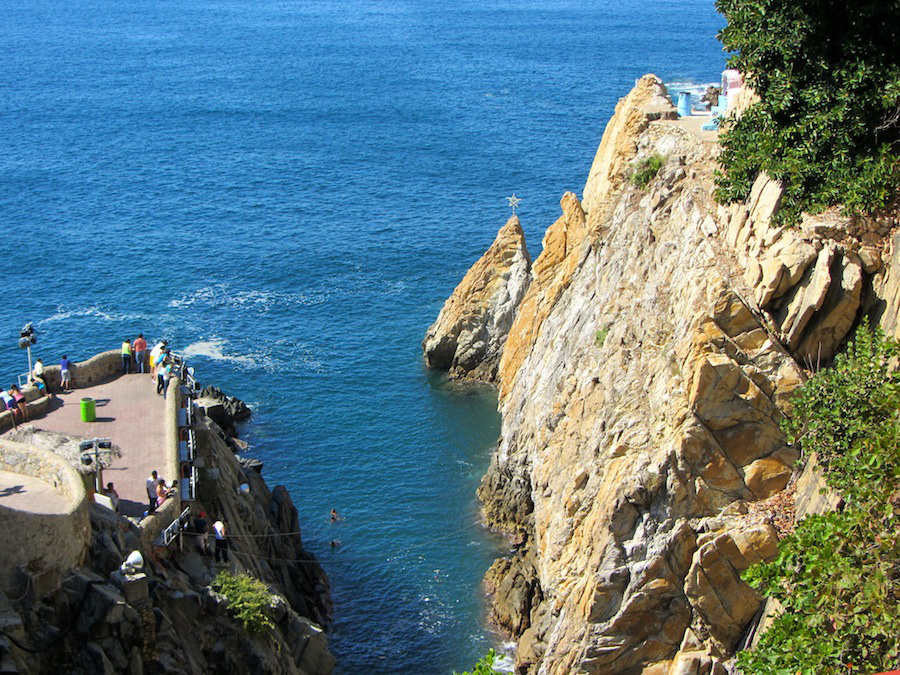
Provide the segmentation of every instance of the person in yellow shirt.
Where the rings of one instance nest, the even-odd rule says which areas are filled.
[[[123,341],[121,348],[121,354],[124,374],[130,373],[131,369],[132,354],[133,350],[131,342],[127,339]]]

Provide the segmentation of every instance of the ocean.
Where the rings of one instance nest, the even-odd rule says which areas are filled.
[[[8,385],[27,365],[16,344],[20,326],[32,320],[39,331],[35,354],[54,364],[62,353],[78,361],[142,332],[188,354],[199,378],[249,402],[255,415],[241,430],[270,483],[287,485],[299,510],[306,547],[317,554],[331,579],[336,614],[331,641],[340,673],[445,673],[466,668],[503,639],[487,627],[481,577],[506,543],[480,526],[475,490],[500,431],[491,389],[457,386],[423,367],[420,342],[443,302],[509,216],[506,197],[516,192],[532,256],[539,254],[541,233],[557,218],[563,191],[580,193],[602,132],[618,100],[644,72],[653,72],[678,88],[717,81],[726,59],[714,37],[722,22],[710,0],[534,0],[485,2],[472,0],[218,0],[0,1],[0,260],[9,277],[0,310],[0,375]],[[344,519],[329,523],[332,506]]]

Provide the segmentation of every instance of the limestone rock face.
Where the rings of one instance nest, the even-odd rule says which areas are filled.
[[[583,261],[590,245],[584,209],[574,193],[568,192],[561,199],[562,215],[547,231],[543,240],[543,251],[535,262],[532,275],[532,281],[516,314],[499,366],[500,396],[504,396],[525,356],[530,349],[543,321],[553,309],[556,301],[568,286],[574,272]]]
[[[772,220],[780,205],[782,187],[762,173],[755,182],[747,203],[718,208],[726,241],[732,247],[738,262],[743,268],[743,280],[752,290],[755,303],[780,331],[779,336],[795,357],[811,366],[830,360],[858,320],[863,301],[866,271],[881,270],[884,243],[881,231],[888,232],[876,222],[854,221],[834,209],[815,216],[805,215],[800,227],[775,226]]]
[[[677,111],[667,97],[667,92],[661,80],[653,75],[645,75],[637,83],[634,89],[616,105],[615,114],[607,125],[583,191],[584,210],[599,218],[611,191],[620,185],[630,162],[637,152],[636,143],[637,137],[651,121],[659,119],[677,119]]]
[[[451,376],[494,382],[501,354],[516,310],[530,283],[531,260],[526,247],[524,235],[518,218],[514,215],[500,230],[493,244],[468,272],[444,305],[435,323],[428,329],[423,344],[426,362],[431,367],[450,371]]]
[[[493,597],[492,619],[517,640],[517,670],[530,673],[719,674],[762,601],[739,577],[749,565],[777,555],[777,531],[747,503],[785,494],[799,455],[780,431],[794,391],[806,376],[799,363],[826,362],[836,353],[864,311],[879,318],[888,330],[900,335],[900,269],[890,221],[852,220],[833,210],[804,220],[799,228],[777,225],[783,188],[764,174],[757,179],[746,203],[723,207],[712,200],[717,148],[674,119],[661,82],[646,75],[618,105],[597,152],[581,201],[572,192],[562,196],[560,217],[548,228],[527,289],[510,328],[498,370],[501,440],[479,489],[486,523],[515,535],[516,552],[493,565],[485,581]],[[667,160],[644,190],[626,180],[632,164],[652,154]]]
[[[793,458],[778,427],[790,394],[804,376],[739,288],[729,280],[737,276],[716,235],[715,206],[710,199],[714,149],[667,119],[639,124],[631,140],[638,157],[656,153],[670,158],[644,193],[624,182],[610,192],[604,218],[593,219],[573,195],[563,196],[563,215],[548,230],[542,255],[534,262],[534,279],[518,311],[499,369],[503,437],[479,492],[488,522],[526,538],[517,563],[507,561],[492,570],[490,584],[499,600],[494,613],[518,639],[518,667],[548,673],[626,673],[673,661],[682,653],[697,656],[732,644],[737,630],[758,610],[760,600],[738,577],[743,558],[721,554],[715,546],[700,555],[709,520],[734,501],[758,499],[784,487]],[[813,248],[792,258],[782,275],[800,276],[807,257],[817,257]],[[716,541],[730,554],[744,524],[735,522],[734,534]],[[528,599],[511,608],[529,587],[531,564],[538,582]]]
[[[697,615],[698,623],[704,626],[711,640],[721,653],[727,653],[732,650],[738,638],[761,604],[761,597],[740,580],[740,573],[756,562],[773,560],[778,554],[778,538],[773,527],[767,524],[745,529],[728,530],[707,541],[695,551],[686,581],[685,593]]]

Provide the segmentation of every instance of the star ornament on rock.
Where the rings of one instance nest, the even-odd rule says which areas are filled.
[[[517,206],[518,207],[522,200],[515,195],[513,192],[512,196],[506,198],[509,206],[512,210],[514,215],[516,215]]]

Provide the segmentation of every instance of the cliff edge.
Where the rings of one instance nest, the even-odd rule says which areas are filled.
[[[834,212],[808,219],[796,230],[772,225],[780,200],[780,185],[761,175],[747,203],[721,208],[712,197],[718,147],[678,120],[659,79],[648,75],[617,105],[590,171],[581,201],[571,192],[562,196],[562,215],[547,231],[526,292],[516,311],[497,370],[503,433],[479,492],[488,525],[516,534],[516,552],[496,562],[485,578],[493,599],[492,619],[517,640],[517,671],[559,673],[723,673],[762,600],[739,576],[752,563],[777,555],[778,525],[799,454],[787,444],[779,424],[790,411],[791,392],[806,378],[805,368],[828,361],[866,311],[896,324],[896,277],[891,258],[893,221],[852,221]],[[656,156],[663,165],[644,188],[629,179],[638,160]]]

